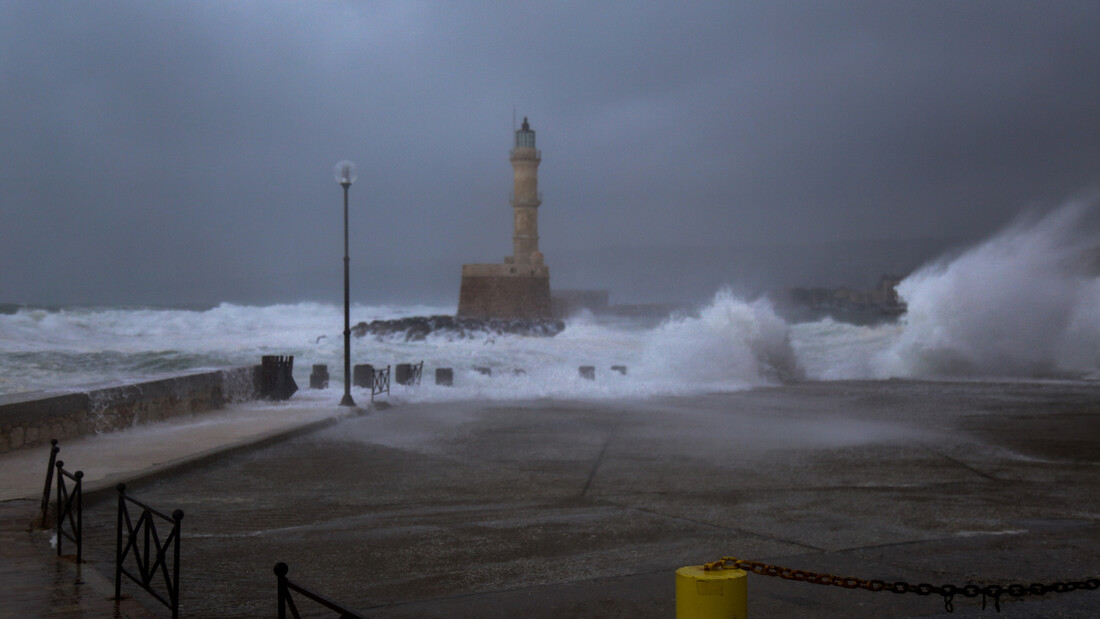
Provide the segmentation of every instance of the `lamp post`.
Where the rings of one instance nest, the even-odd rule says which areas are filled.
[[[354,163],[345,159],[337,164],[335,170],[336,181],[343,187],[344,201],[344,355],[344,395],[339,405],[346,406],[356,406],[349,390],[352,382],[350,356],[350,306],[348,220],[348,189],[356,179],[356,169]]]

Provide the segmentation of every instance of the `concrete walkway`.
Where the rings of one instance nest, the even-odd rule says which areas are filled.
[[[58,458],[64,462],[67,471],[83,471],[85,494],[113,488],[119,481],[144,478],[176,470],[181,464],[194,464],[239,448],[253,446],[266,440],[284,437],[288,432],[306,431],[352,413],[348,409],[293,403],[268,403],[257,402],[231,406],[221,410],[175,418],[152,424],[136,426],[127,430],[83,437],[62,443]],[[24,498],[41,498],[49,453],[49,445],[43,445],[0,454],[0,502]]]
[[[239,451],[317,429],[363,410],[309,404],[254,402],[110,433],[73,439],[61,443],[58,458],[69,472],[83,471],[85,501],[113,493],[116,483],[155,479]],[[0,597],[0,619],[50,618],[55,619],[113,617],[140,618],[163,616],[162,608],[153,613],[128,596],[118,605],[113,600],[113,583],[92,568],[76,564],[74,555],[58,558],[50,542],[53,533],[32,528],[39,515],[50,449],[48,444],[0,454],[0,578],[5,592]]]
[[[204,568],[185,570],[185,617],[270,617],[275,561],[289,562],[292,578],[371,617],[619,617],[663,619],[674,617],[673,570],[730,554],[786,567],[864,578],[943,584],[1080,581],[1100,575],[1100,383],[977,384],[882,381],[817,383],[701,397],[604,402],[479,402],[407,405],[350,418],[286,442],[276,439],[319,428],[349,413],[331,405],[248,406],[61,445],[66,467],[85,471],[91,492],[105,496],[118,480],[135,481],[144,501],[186,511],[187,562]],[[145,617],[132,601],[116,610],[102,576],[49,555],[48,536],[28,531],[45,474],[46,447],[0,457],[6,502],[0,503],[0,579],[11,592],[0,608],[0,617]],[[980,599],[955,598],[955,615],[946,615],[942,598],[840,589],[750,575],[749,612],[752,617],[1096,617],[1100,590],[1002,600],[1003,612],[982,611]],[[114,544],[110,502],[99,501],[86,521],[86,553],[103,574]],[[170,481],[136,483],[170,473]]]
[[[1082,581],[1100,575],[1100,383],[977,384],[882,381],[805,384],[701,397],[566,402],[550,400],[406,405],[354,418],[300,437],[224,458],[154,483],[133,486],[144,501],[186,512],[185,616],[250,619],[271,614],[274,562],[285,560],[295,581],[374,618],[477,617],[669,619],[674,616],[674,569],[730,555],[791,568],[869,579],[955,585]],[[947,617],[943,598],[827,587],[751,575],[748,582],[751,617]],[[981,599],[955,598],[953,616],[1094,618],[1100,605],[1100,590],[1002,599],[1002,613],[981,609]],[[94,506],[86,540],[96,556],[110,555],[114,533],[109,503]]]

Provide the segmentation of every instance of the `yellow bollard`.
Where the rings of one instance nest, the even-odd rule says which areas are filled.
[[[726,569],[704,570],[702,566],[688,566],[676,570],[676,619],[747,619],[747,573],[739,569]]]

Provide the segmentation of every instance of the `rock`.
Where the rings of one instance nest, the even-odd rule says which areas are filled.
[[[565,322],[558,320],[528,319],[488,319],[460,318],[444,315],[420,316],[389,320],[375,320],[370,323],[360,322],[352,328],[352,333],[358,337],[369,335],[379,339],[399,337],[407,341],[421,341],[429,335],[439,335],[452,339],[474,338],[489,335],[511,334],[536,337],[553,337],[564,330]]]

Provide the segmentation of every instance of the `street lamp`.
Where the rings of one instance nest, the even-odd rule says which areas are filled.
[[[335,169],[335,179],[343,187],[344,199],[344,379],[344,395],[339,405],[346,406],[356,406],[349,390],[352,382],[350,356],[350,303],[348,235],[348,189],[356,179],[356,169],[353,162],[346,160],[338,162]]]

